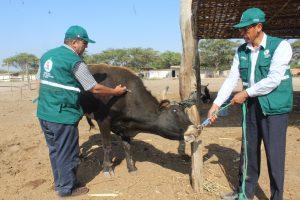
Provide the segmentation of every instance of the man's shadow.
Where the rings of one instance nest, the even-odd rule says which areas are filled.
[[[184,157],[176,153],[166,153],[158,149],[152,145],[143,141],[139,140],[133,140],[132,145],[133,159],[137,162],[149,162],[157,164],[165,168],[170,169],[183,174],[190,174],[190,158]],[[94,179],[102,171],[103,155],[103,151],[101,139],[101,134],[96,134],[89,137],[89,140],[85,142],[80,146],[81,152],[80,159],[81,157],[81,162],[78,168],[77,173],[78,179],[81,184],[84,185]],[[121,164],[125,157],[124,151],[122,147],[121,141],[118,136],[112,134],[112,148],[111,155],[113,164],[113,168]],[[121,167],[125,167],[127,171],[126,164]]]
[[[220,165],[222,170],[228,181],[232,190],[235,190],[238,185],[239,162],[240,155],[241,154],[232,149],[216,144],[210,144],[204,147],[209,150],[208,151],[203,157],[204,158],[204,162],[208,162],[208,161],[214,154],[218,159],[218,161],[212,161],[209,163],[213,164],[217,164]],[[260,200],[267,200],[268,198],[261,188],[258,183],[256,190],[255,196]]]

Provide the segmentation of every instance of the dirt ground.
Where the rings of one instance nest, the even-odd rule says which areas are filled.
[[[138,172],[134,174],[128,174],[123,152],[118,138],[114,137],[113,144],[113,150],[115,173],[115,177],[107,178],[103,176],[101,164],[103,160],[103,153],[99,130],[89,130],[86,120],[82,120],[79,125],[81,151],[83,156],[83,160],[79,168],[78,175],[80,181],[88,186],[90,190],[88,195],[72,199],[146,199],[164,199],[168,200],[183,199],[201,199],[205,200],[220,199],[220,193],[231,191],[237,182],[237,178],[241,140],[241,115],[240,110],[238,106],[230,108],[228,117],[221,117],[215,125],[205,128],[202,133],[204,162],[203,174],[204,180],[204,191],[201,195],[194,193],[190,185],[190,156],[179,156],[178,151],[178,142],[165,139],[158,136],[142,133],[133,140],[134,156]],[[36,106],[32,101],[37,95],[36,85],[33,85],[34,90],[14,88],[0,88],[0,199],[46,199],[58,199],[53,189],[53,181],[46,143],[35,116]],[[284,199],[295,200],[300,199],[300,146],[300,78],[294,78],[294,85],[295,93],[294,110],[291,114],[287,134],[285,181],[285,188]],[[161,91],[168,85],[170,89],[166,96],[173,100],[178,100],[178,79],[167,79],[163,80],[144,80],[146,86],[156,97],[161,98]],[[269,188],[269,181],[265,156],[263,152],[261,167],[261,174],[255,199],[268,199],[270,193]],[[204,79],[202,83],[209,83],[209,87],[215,97],[216,93],[224,79]],[[205,117],[210,104],[202,105],[201,116]],[[186,146],[186,153],[190,155],[190,145]],[[94,197],[98,194],[108,197]],[[1,85],[10,85],[5,82]]]

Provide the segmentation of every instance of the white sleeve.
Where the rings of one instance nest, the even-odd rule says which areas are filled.
[[[267,77],[261,80],[246,90],[249,96],[252,97],[265,95],[269,93],[277,87],[277,86],[282,82],[280,81],[285,79],[285,75],[284,75],[287,69],[289,69],[289,63],[292,57],[292,49],[290,44],[285,40],[283,40],[278,46],[276,49],[272,58],[269,70]]]
[[[231,94],[233,90],[236,86],[238,82],[239,76],[240,78],[239,67],[239,61],[238,54],[236,51],[233,61],[229,75],[223,84],[221,88],[218,93],[217,97],[214,101],[215,104],[219,106],[220,106],[228,99]]]

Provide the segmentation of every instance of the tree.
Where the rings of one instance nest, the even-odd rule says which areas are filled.
[[[22,78],[23,82],[24,80],[24,74],[26,73],[28,83],[28,87],[31,88],[30,83],[30,79],[29,74],[32,70],[37,71],[39,64],[38,65],[39,60],[35,55],[31,54],[23,53],[21,53],[12,57],[7,58],[3,60],[3,66],[13,66],[17,68],[19,68],[23,71]],[[9,67],[8,69],[8,74],[9,72]]]
[[[97,54],[89,55],[86,53],[84,53],[83,58],[86,63],[91,64],[104,63],[115,66],[126,66],[138,71],[147,68],[168,68],[172,65],[179,65],[181,57],[180,53],[168,51],[161,53],[151,48],[130,48],[126,49],[109,49]]]
[[[293,67],[300,68],[300,40],[297,40],[293,43],[292,43],[293,55],[291,63],[292,68]]]
[[[130,48],[129,51],[130,60],[128,64],[128,66],[135,68],[138,70],[141,70],[145,68],[157,68],[159,63],[159,52],[154,50],[151,48],[141,49],[143,48]]]
[[[20,53],[20,54],[7,58],[3,60],[3,66],[13,66],[17,68],[19,68],[24,72],[29,72],[32,70],[36,70],[38,69],[39,57],[38,59],[35,55],[26,53]]]
[[[214,70],[224,70],[229,69],[237,47],[239,44],[238,42],[234,42],[229,40],[219,39],[211,40],[213,39],[202,39],[204,40],[200,40],[199,46],[200,58],[200,65],[205,67],[203,68],[210,68]]]
[[[181,54],[176,52],[166,51],[164,52],[160,55],[161,62],[161,66],[163,66],[163,68],[168,68],[171,67],[169,66],[180,65],[181,59]]]

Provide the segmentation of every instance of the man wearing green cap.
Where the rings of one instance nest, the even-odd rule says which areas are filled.
[[[263,140],[266,151],[268,170],[270,179],[271,199],[278,200],[283,199],[284,173],[285,157],[286,135],[286,131],[288,123],[288,114],[292,109],[292,101],[293,97],[291,73],[289,65],[292,55],[292,50],[290,44],[285,40],[267,35],[263,31],[263,25],[265,22],[265,13],[261,10],[257,8],[251,8],[243,12],[240,22],[233,27],[239,30],[246,43],[240,46],[235,55],[229,76],[223,84],[211,108],[208,113],[208,117],[214,123],[217,117],[214,113],[218,111],[220,106],[227,100],[241,77],[244,89],[236,94],[231,101],[232,104],[241,104],[246,103],[246,143],[247,157],[242,153],[240,161],[240,178],[238,191],[224,196],[223,199],[243,199],[245,193],[247,199],[253,199],[260,172],[261,144]],[[243,167],[244,158],[247,158],[247,164]],[[245,186],[243,190],[243,183],[245,177]],[[242,170],[247,168],[246,172]]]
[[[99,96],[118,95],[125,94],[126,88],[119,85],[114,88],[109,88],[97,83],[89,71],[86,64],[82,61],[82,56],[89,43],[96,43],[89,38],[85,29],[79,26],[72,26],[65,32],[64,45],[48,51],[41,57],[40,62],[39,74],[40,84],[37,112],[41,127],[44,133],[49,150],[49,154],[54,178],[55,189],[59,196],[63,197],[68,196],[75,196],[84,194],[88,192],[87,188],[79,185],[76,179],[76,170],[79,163],[78,122],[82,118],[83,112],[79,102],[79,96],[82,90],[89,91]]]

